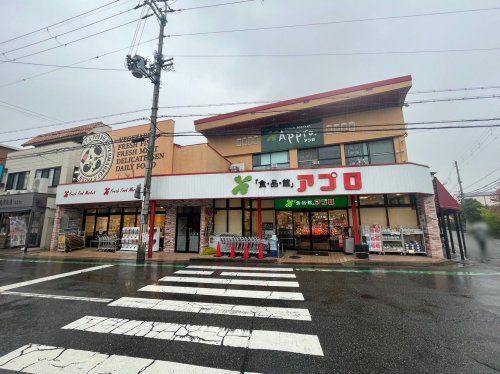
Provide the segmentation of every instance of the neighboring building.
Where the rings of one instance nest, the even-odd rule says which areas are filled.
[[[1,144],[0,145],[0,181],[1,183],[2,179],[5,169],[5,165],[7,158],[7,156],[9,153],[17,150],[17,148]],[[1,191],[1,187],[0,185],[0,189]]]
[[[57,186],[62,183],[71,183],[80,163],[81,144],[84,136],[111,129],[100,122],[36,136],[23,144],[24,147],[31,146],[32,148],[23,149],[10,152],[7,157],[0,196],[0,248],[19,247],[49,247],[53,224],[55,209],[55,196]]]
[[[411,76],[397,78],[299,98],[216,116],[195,121],[196,130],[205,135],[209,143],[183,147],[173,144],[173,138],[161,134],[173,133],[174,121],[159,122],[151,194],[155,225],[161,229],[164,251],[197,252],[208,245],[208,238],[213,233],[228,233],[247,236],[276,233],[285,247],[303,250],[339,250],[342,236],[349,228],[356,244],[367,243],[372,250],[380,252],[415,253],[424,252],[433,257],[443,258],[430,172],[427,166],[408,162],[402,106],[411,85]],[[56,221],[51,248],[57,248],[57,231],[65,229],[61,216],[79,217],[89,246],[101,232],[123,237],[123,227],[138,227],[140,220],[140,201],[134,198],[135,187],[142,182],[147,141],[138,144],[134,139],[148,133],[148,125],[108,133],[106,138],[116,142],[106,150],[107,162],[82,178],[85,169],[90,168],[82,156],[79,181],[88,183],[65,184],[58,187]]]

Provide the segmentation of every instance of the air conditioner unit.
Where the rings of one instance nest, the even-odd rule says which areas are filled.
[[[48,191],[48,178],[35,178],[34,181],[32,191],[33,189],[33,192],[43,193],[47,193]]]
[[[318,160],[312,160],[312,165],[315,166],[319,166],[320,165],[320,161]]]
[[[235,164],[231,164],[230,167],[230,171],[233,172],[241,172],[245,170],[245,164],[243,163],[237,163]]]
[[[278,168],[278,164],[274,163],[272,164],[271,165],[271,169],[277,169]]]

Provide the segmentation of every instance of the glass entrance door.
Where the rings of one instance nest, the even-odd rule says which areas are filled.
[[[309,212],[293,212],[294,230],[294,234],[296,241],[296,249],[301,250],[307,250],[311,249],[311,245],[310,234],[311,233],[310,226]]]
[[[200,207],[182,207],[178,209],[176,229],[176,252],[186,252],[195,253],[199,251],[200,216]]]
[[[329,239],[329,227],[328,212],[324,211],[319,211],[317,212],[310,212],[311,216],[310,223],[311,221],[311,230],[312,250],[330,250]]]

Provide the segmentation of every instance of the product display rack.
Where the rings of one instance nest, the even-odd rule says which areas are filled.
[[[418,228],[402,228],[401,231],[403,239],[403,243],[405,251],[405,254],[421,254],[425,255],[427,254],[425,246],[425,242],[424,233],[422,229]]]
[[[137,251],[140,240],[139,235],[139,227],[125,227],[122,229],[121,248],[122,251]],[[155,252],[159,251],[160,237],[160,228],[156,227],[154,228],[153,247],[153,251]]]
[[[403,255],[426,254],[424,235],[422,229],[418,228],[406,228],[400,227],[396,228],[381,228],[380,225],[376,225],[368,226],[362,226],[362,232],[364,243],[368,245],[370,252],[383,254],[390,253],[397,253]]]
[[[119,244],[120,240],[117,235],[102,235],[98,237],[98,246],[97,250],[100,251],[107,252],[114,252],[118,250],[119,250],[120,246]]]
[[[384,228],[382,231],[382,254],[389,253],[393,253],[404,254],[404,247],[402,235],[401,230],[399,229]]]

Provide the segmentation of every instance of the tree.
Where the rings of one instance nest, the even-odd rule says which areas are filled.
[[[466,222],[471,223],[478,221],[482,219],[481,212],[482,207],[483,209],[483,205],[478,201],[474,199],[469,198],[462,200],[462,207]]]
[[[500,236],[500,213],[488,210],[483,208],[482,210],[481,208],[481,213],[482,217],[484,220],[488,225],[490,229],[491,234],[495,236]]]

